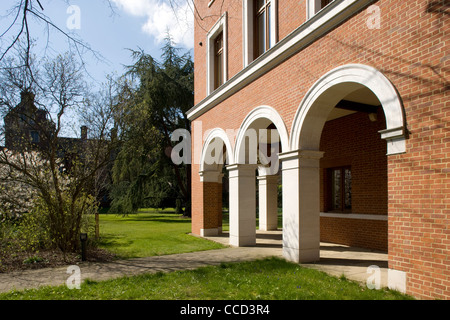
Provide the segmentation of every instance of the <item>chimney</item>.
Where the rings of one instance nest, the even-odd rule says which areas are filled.
[[[34,103],[34,97],[35,97],[34,93],[33,93],[27,89],[26,89],[22,91],[20,95],[21,95],[21,102],[26,103]]]
[[[87,140],[88,128],[87,126],[81,126],[81,140]]]

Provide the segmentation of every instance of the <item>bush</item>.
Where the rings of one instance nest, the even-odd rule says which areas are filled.
[[[61,233],[57,233],[52,228],[55,224],[52,218],[45,202],[39,199],[35,203],[34,207],[30,212],[22,214],[20,217],[13,219],[3,219],[0,223],[0,237],[2,240],[0,244],[0,251],[5,256],[7,252],[11,253],[18,252],[35,252],[41,250],[53,249],[58,246],[58,240],[60,240]],[[95,230],[95,214],[99,208],[95,197],[88,195],[84,195],[76,200],[73,212],[77,214],[71,216],[70,212],[70,199],[67,195],[64,198],[65,203],[64,222],[58,221],[62,227],[58,229],[66,237],[64,237],[74,248],[78,247],[80,232],[87,233],[94,238]],[[74,235],[68,238],[67,235]]]

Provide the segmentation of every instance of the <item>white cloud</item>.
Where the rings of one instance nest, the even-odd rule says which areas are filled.
[[[166,0],[113,0],[118,8],[132,15],[140,17],[145,17],[146,21],[141,27],[144,32],[154,37],[158,43],[161,43],[169,32],[176,44],[191,49],[193,46],[194,33],[193,28],[193,14],[189,4],[189,0],[177,1],[171,1],[176,4],[172,5]]]

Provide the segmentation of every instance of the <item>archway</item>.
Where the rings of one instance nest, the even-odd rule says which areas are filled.
[[[280,155],[283,166],[283,254],[287,259],[298,262],[305,262],[316,261],[320,259],[320,160],[324,154],[320,147],[321,136],[325,124],[334,108],[339,105],[358,92],[370,92],[381,105],[386,121],[386,129],[379,131],[380,137],[387,141],[387,155],[396,154],[405,152],[405,124],[401,100],[392,84],[384,75],[372,67],[361,65],[346,65],[330,71],[316,82],[305,96],[296,113],[291,131],[290,142],[291,150]]]
[[[214,236],[220,234],[222,231],[223,189],[223,174],[224,166],[228,164],[232,164],[234,160],[233,153],[229,137],[223,129],[217,128],[212,130],[208,133],[203,146],[200,165],[200,180],[202,184],[203,200],[202,206],[203,208],[203,215],[200,216],[201,221],[199,222],[201,226],[200,231],[200,236]]]
[[[281,150],[289,150],[289,140],[287,130],[283,120],[276,110],[268,106],[261,106],[254,109],[244,120],[238,132],[235,148],[235,164],[228,167],[230,188],[230,244],[237,246],[250,246],[256,244],[256,191],[258,187],[259,221],[259,230],[273,230],[277,228],[278,212],[277,198],[279,178],[279,166],[278,155]]]

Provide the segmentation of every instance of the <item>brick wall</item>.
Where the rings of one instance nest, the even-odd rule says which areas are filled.
[[[327,211],[329,207],[328,183],[327,168],[350,166],[352,174],[352,213],[360,214],[387,215],[388,207],[386,142],[380,139],[379,131],[385,129],[386,125],[383,111],[379,110],[376,122],[370,121],[368,114],[360,112],[329,121],[325,125],[322,133],[320,150],[324,152],[324,156],[321,160],[321,212]],[[330,242],[359,247],[387,251],[387,221],[321,217],[321,241]]]
[[[237,129],[250,111],[260,105],[269,105],[277,110],[290,130],[297,109],[306,93],[318,79],[331,69],[350,63],[358,63],[374,67],[390,79],[402,98],[409,135],[406,145],[407,153],[388,157],[388,233],[389,267],[407,273],[407,291],[421,298],[450,298],[450,173],[450,132],[448,125],[450,118],[450,103],[448,85],[450,74],[450,56],[448,50],[450,44],[448,14],[440,11],[443,1],[421,1],[380,0],[375,3],[381,11],[381,29],[367,29],[367,13],[362,11],[300,52],[265,74],[197,119],[202,122],[203,130],[212,128]],[[222,1],[216,1],[208,10],[207,1],[195,1],[204,20],[198,20],[195,32],[195,98],[196,104],[206,96],[206,45],[198,46],[199,41],[205,43],[206,33],[220,16],[220,9],[229,11],[229,78],[242,69],[241,5],[231,0],[224,0],[223,6],[216,6]],[[193,165],[193,215],[201,214],[203,189],[199,181],[197,165]],[[280,39],[307,14],[287,14],[296,10],[280,8],[280,12],[287,21],[280,22]],[[280,1],[280,7],[287,5],[299,6],[297,1]]]

